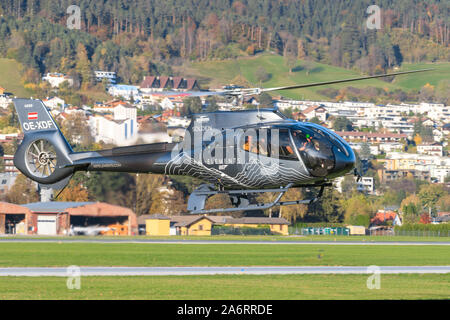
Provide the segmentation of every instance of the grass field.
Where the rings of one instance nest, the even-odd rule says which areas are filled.
[[[247,236],[231,235],[203,236],[194,236],[123,236],[119,237],[113,236],[103,236],[99,237],[79,236],[66,237],[60,236],[56,237],[52,236],[8,236],[0,237],[0,239],[18,239],[65,240],[77,241],[78,240],[96,240],[100,241],[105,240],[167,240],[181,241],[186,240],[197,241],[201,240],[210,241],[256,241],[273,242],[282,241],[286,242],[295,241],[304,241],[317,242],[322,241],[345,242],[360,241],[369,243],[374,242],[450,242],[450,237],[416,236],[344,236],[322,235],[311,235],[305,236],[297,235],[285,236],[271,235],[259,236],[245,235]]]
[[[218,275],[216,276],[165,276],[139,277],[82,277],[80,290],[68,290],[66,284],[67,278],[53,277],[30,278],[26,277],[6,277],[0,278],[0,300],[13,299],[125,299],[136,300],[141,299],[164,300],[176,299],[181,300],[229,300],[233,299],[248,300],[341,299],[449,299],[450,275],[382,275],[380,289],[369,290],[366,286],[368,275],[273,275],[269,276],[249,275]]]
[[[0,58],[0,86],[6,89],[6,93],[7,92],[13,93],[14,96],[21,97],[29,97],[30,93],[24,88],[21,82],[21,78],[22,74],[21,67],[19,63],[12,59]]]
[[[0,243],[0,267],[43,267],[76,265],[81,266],[226,266],[367,266],[371,265],[386,266],[431,265],[450,265],[450,250],[448,246],[367,246],[349,245],[343,246],[319,245],[223,244],[146,244],[124,243]]]
[[[304,67],[304,62],[299,61],[294,72],[290,73],[283,57],[270,54],[263,54],[253,57],[241,58],[233,60],[197,62],[184,67],[183,72],[200,79],[204,87],[218,87],[222,85],[231,83],[236,76],[241,75],[255,86],[274,87],[285,85],[308,83],[350,78],[361,76],[360,72],[318,63],[313,63],[313,67],[308,73]],[[433,68],[433,71],[420,74],[398,76],[392,84],[378,79],[374,79],[344,84],[333,85],[327,86],[339,89],[350,85],[359,88],[370,86],[391,89],[402,89],[406,91],[413,89],[418,90],[427,83],[435,85],[441,80],[447,79],[450,72],[450,63],[439,63],[403,64],[401,71]],[[286,91],[280,91],[276,93],[295,99],[329,99],[316,92],[322,88],[318,87]],[[254,74],[258,67],[263,67],[271,76],[271,80],[260,84]]]

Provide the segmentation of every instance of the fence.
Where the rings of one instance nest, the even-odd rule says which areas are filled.
[[[390,236],[394,237],[399,236],[424,237],[450,237],[450,230],[398,230],[390,229],[376,230],[372,230],[366,229],[366,235],[373,236]],[[289,235],[349,235],[348,228],[311,228],[313,227],[307,228],[289,227]]]
[[[298,235],[349,235],[351,231],[347,228],[341,227],[308,227],[300,228],[296,227],[289,230],[289,234]]]

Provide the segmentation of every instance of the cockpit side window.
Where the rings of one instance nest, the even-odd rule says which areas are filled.
[[[301,130],[293,130],[292,133],[293,138],[301,158],[312,175],[320,177],[326,176],[334,167],[334,155],[331,144],[328,141],[323,133],[303,129]]]

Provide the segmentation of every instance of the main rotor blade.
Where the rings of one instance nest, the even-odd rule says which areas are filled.
[[[392,76],[407,74],[414,73],[430,71],[435,69],[421,69],[417,70],[401,72],[386,74],[371,76],[362,77],[339,80],[320,82],[305,84],[301,84],[288,86],[269,88],[260,88],[261,92],[267,92],[281,90],[294,89],[311,87],[327,85],[332,84],[342,83],[356,81],[368,79],[378,78]]]

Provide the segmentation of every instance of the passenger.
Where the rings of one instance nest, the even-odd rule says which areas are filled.
[[[259,152],[261,155],[268,156],[268,150],[267,152],[268,145],[265,139],[266,138],[260,138],[259,143]]]
[[[305,151],[307,147],[311,145],[312,144],[312,140],[310,135],[308,133],[306,136],[306,140],[303,144],[299,149],[299,151]]]
[[[246,136],[246,141],[243,147],[244,150],[249,152],[256,153],[257,153],[257,147],[255,143],[252,143],[252,138],[253,137],[249,136],[247,138]]]

